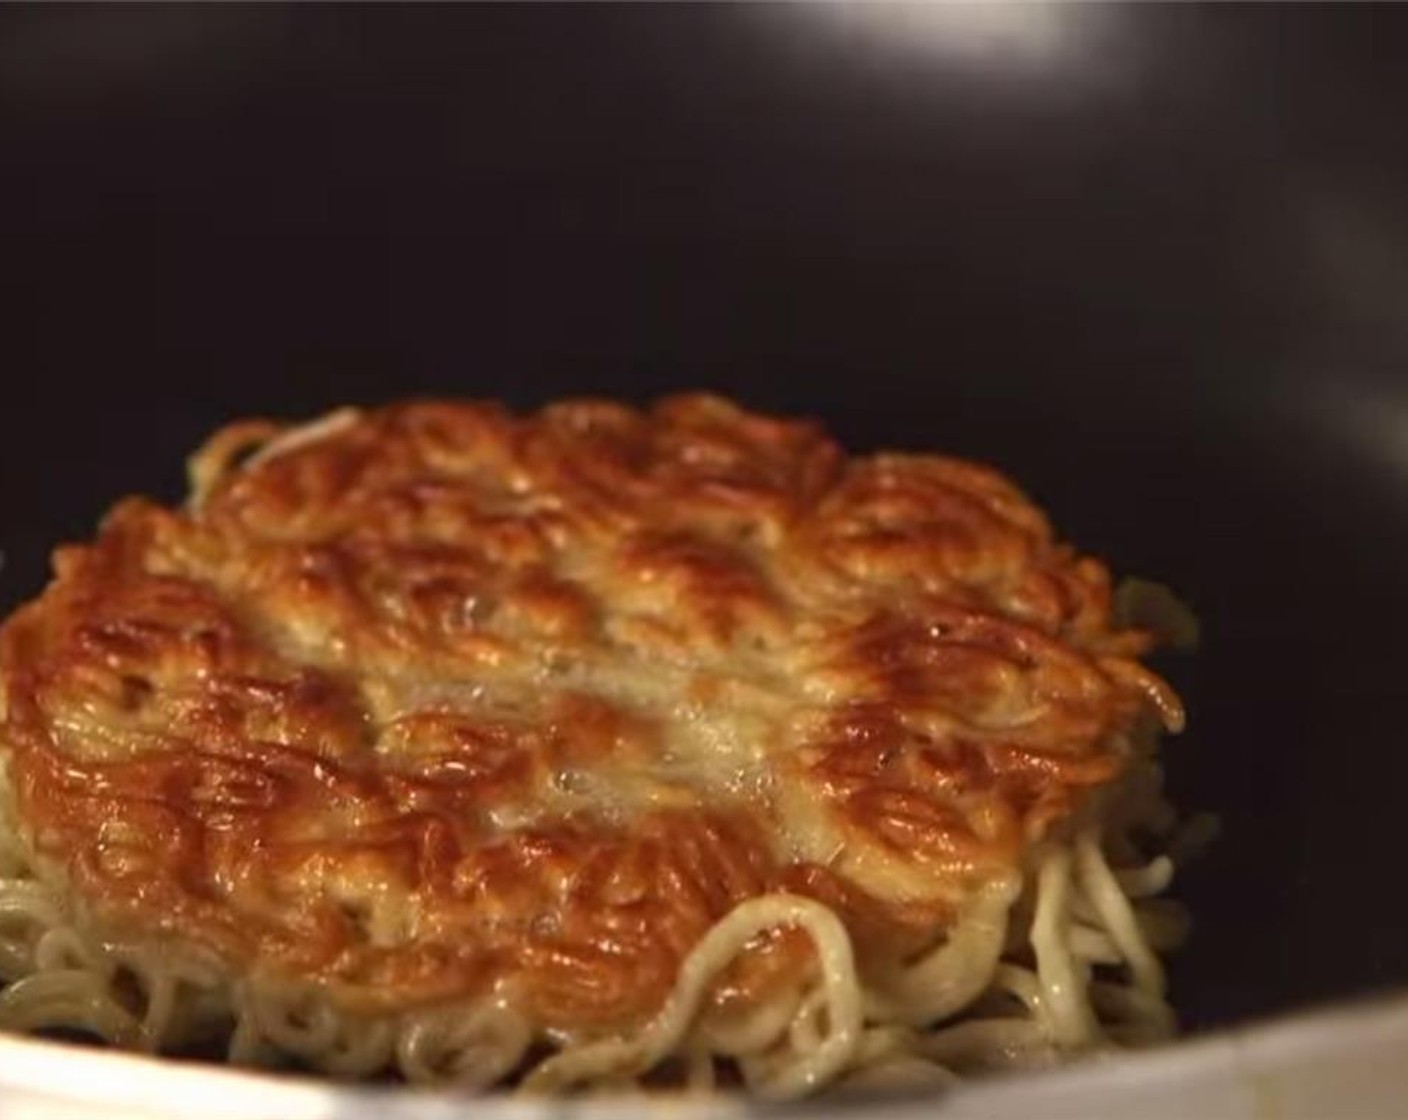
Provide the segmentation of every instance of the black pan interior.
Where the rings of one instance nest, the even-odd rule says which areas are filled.
[[[304,416],[337,404],[428,392],[505,397],[526,405],[571,392],[647,397],[677,387],[714,387],[758,406],[820,415],[851,445],[938,448],[995,462],[1021,479],[1071,537],[1123,570],[1167,579],[1202,615],[1206,644],[1196,659],[1168,666],[1192,702],[1192,730],[1169,751],[1180,800],[1222,815],[1223,840],[1182,882],[1200,925],[1175,974],[1177,1003],[1201,1029],[1408,981],[1408,904],[1394,874],[1408,763],[1402,705],[1408,601],[1408,158],[1402,141],[1404,16],[1391,8],[1078,6],[1011,12],[981,35],[953,24],[894,28],[903,11],[849,7],[14,7],[0,13],[4,324],[0,332],[0,535],[5,606],[38,590],[52,542],[86,534],[108,500],[129,490],[178,495],[181,458],[211,426],[249,412]]]

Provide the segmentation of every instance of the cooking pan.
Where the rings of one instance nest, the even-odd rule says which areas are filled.
[[[1161,666],[1189,699],[1191,730],[1167,749],[1176,800],[1220,816],[1222,839],[1179,882],[1197,925],[1173,972],[1174,1001],[1192,1035],[1234,1030],[1363,997],[1392,1000],[1408,980],[1408,911],[1395,860],[1408,768],[1403,712],[1408,581],[1408,158],[1400,128],[1408,81],[1396,55],[1408,14],[1391,8],[834,5],[680,7],[21,7],[0,12],[5,301],[0,469],[5,609],[40,589],[53,543],[87,535],[108,501],[128,491],[179,497],[181,459],[208,429],[239,415],[306,417],[340,404],[431,394],[503,398],[522,406],[582,393],[644,400],[677,388],[709,387],[756,407],[819,416],[852,448],[936,448],[993,463],[1019,479],[1081,547],[1174,587],[1203,620],[1203,648]],[[0,1087],[17,1070],[24,1047],[0,1051]],[[42,1044],[76,1070],[95,1057]]]

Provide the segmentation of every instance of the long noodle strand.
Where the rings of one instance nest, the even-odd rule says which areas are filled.
[[[1162,998],[1165,987],[1164,970],[1140,929],[1129,899],[1122,890],[1100,849],[1095,829],[1087,828],[1078,835],[1075,842],[1075,864],[1080,885],[1085,895],[1102,919],[1106,932],[1128,965],[1137,986],[1151,996]]]
[[[1072,857],[1068,848],[1056,848],[1045,857],[1038,872],[1038,899],[1032,927],[1031,940],[1053,1041],[1064,1048],[1075,1049],[1089,1045],[1099,1036],[1095,1016],[1084,994],[1088,980],[1071,950],[1068,939]]]

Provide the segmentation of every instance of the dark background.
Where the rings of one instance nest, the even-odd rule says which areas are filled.
[[[892,29],[903,13],[798,7],[103,7],[0,9],[0,537],[4,604],[37,591],[53,541],[85,534],[113,496],[136,489],[177,496],[182,458],[209,428],[244,413],[307,416],[336,404],[431,392],[537,401],[571,392],[647,397],[675,387],[714,387],[755,405],[820,415],[851,444],[941,448],[994,462],[1019,477],[1081,546],[1177,586],[1204,618],[1205,650],[1171,670],[1192,698],[1193,730],[1170,751],[1181,799],[1223,815],[1224,840],[1182,887],[1202,921],[1176,976],[1176,998],[1194,1025],[1216,1024],[1408,981],[1408,915],[1397,860],[1408,780],[1403,631],[1408,604],[1408,143],[1407,11],[1362,7],[1073,7],[1004,15],[1006,31],[974,47],[954,23]]]

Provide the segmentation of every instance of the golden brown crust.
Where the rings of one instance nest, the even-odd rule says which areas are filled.
[[[1121,768],[1123,737],[1151,710],[1178,725],[1178,699],[1136,660],[1147,640],[1112,627],[1106,570],[1055,541],[1042,514],[996,472],[946,458],[894,455],[849,459],[817,426],[749,414],[718,398],[691,396],[643,410],[579,400],[519,418],[492,404],[411,403],[340,417],[233,462],[275,429],[239,424],[216,436],[192,466],[197,500],[186,512],[131,498],[114,507],[93,544],[59,549],[49,590],[10,619],[0,637],[7,746],[19,813],[36,846],[103,921],[204,946],[232,964],[316,981],[349,1008],[393,1008],[498,989],[547,1029],[630,1025],[659,1007],[688,948],[738,900],[779,887],[818,896],[843,913],[867,958],[895,957],[934,941],[973,884],[1018,863],[1026,846]],[[805,940],[780,936],[729,975],[718,996],[736,1000],[806,961]]]

